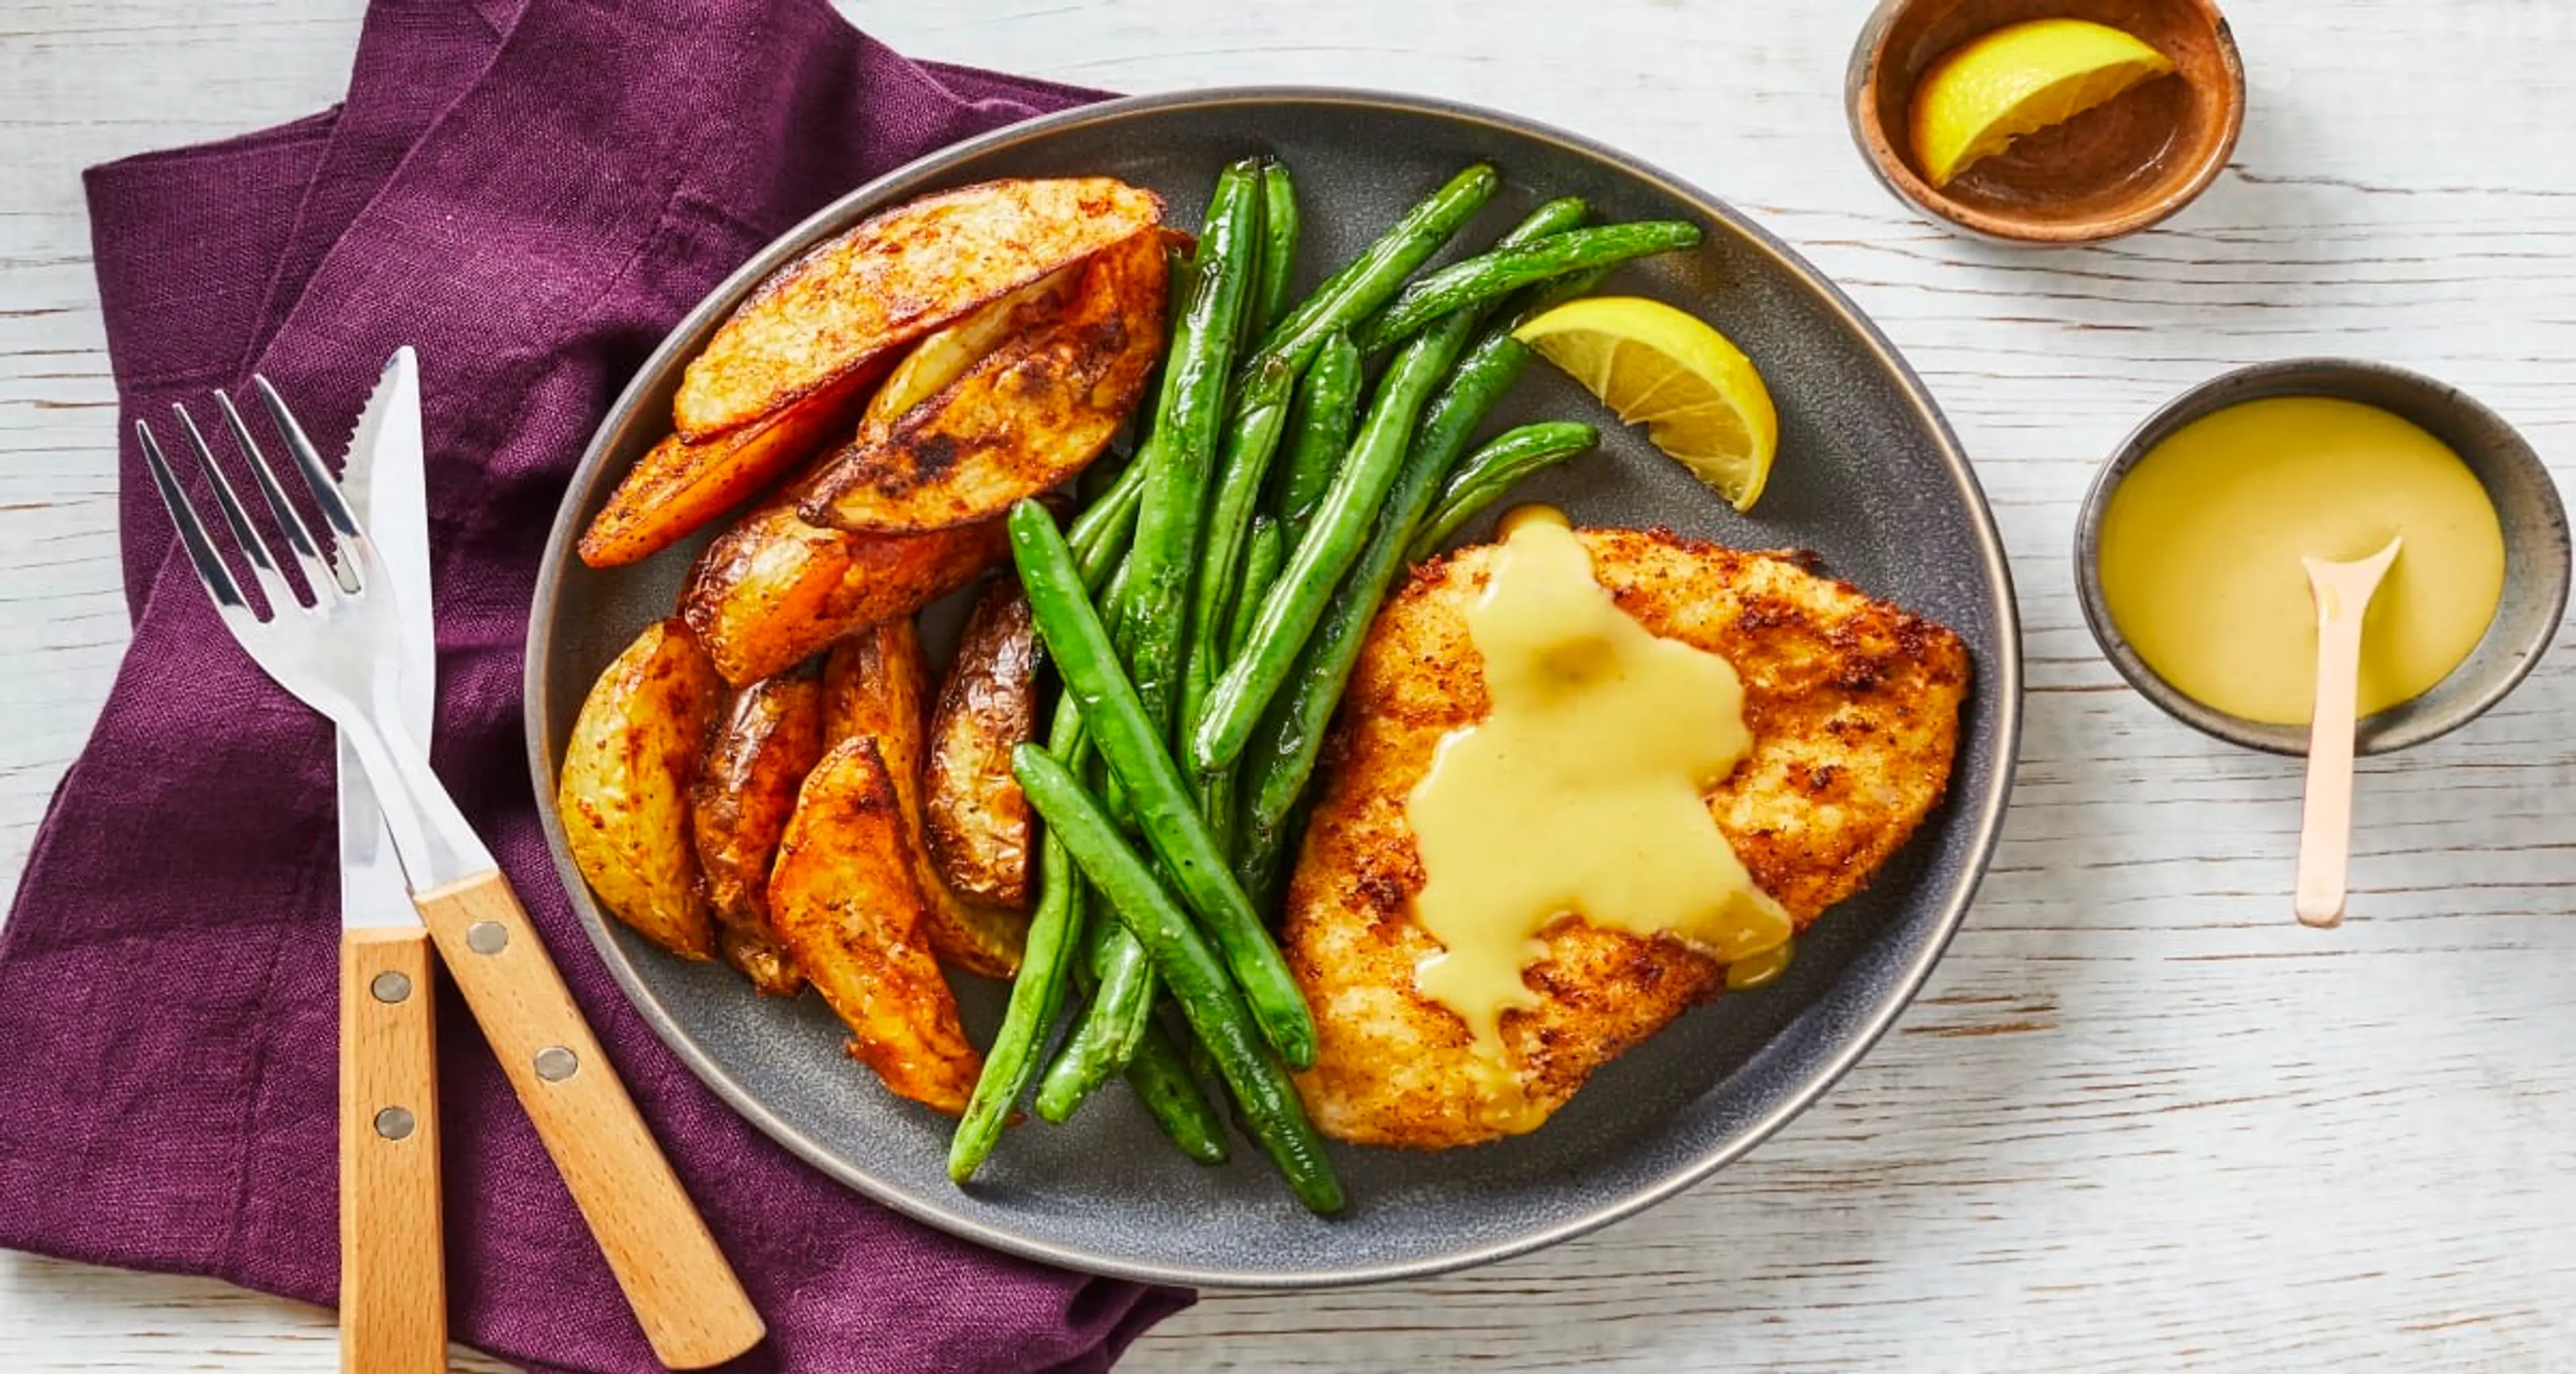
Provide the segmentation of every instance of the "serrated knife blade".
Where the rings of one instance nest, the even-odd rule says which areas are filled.
[[[406,345],[392,354],[360,415],[344,457],[343,490],[361,520],[389,577],[402,622],[399,692],[403,723],[424,746],[431,738],[435,699],[435,657],[419,382],[415,352]],[[337,770],[343,925],[347,928],[420,924],[403,871],[360,761],[344,733],[338,741]]]

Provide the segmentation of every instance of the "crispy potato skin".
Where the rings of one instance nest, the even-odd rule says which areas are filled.
[[[767,679],[736,691],[712,734],[693,788],[693,832],[708,903],[721,926],[719,951],[764,993],[793,995],[804,981],[777,943],[770,925],[767,890],[773,860],[804,780],[823,753],[822,685],[818,676],[800,672]]]
[[[1163,205],[1152,193],[1109,178],[997,181],[918,198],[873,217],[786,266],[757,288],[688,367],[673,404],[676,429],[696,442],[779,412],[981,305],[1160,223]]]
[[[920,933],[924,902],[907,852],[910,844],[890,773],[872,738],[846,739],[830,751],[805,779],[778,853],[768,895],[778,933],[806,975],[853,1034],[849,1049],[896,1093],[951,1115],[962,1113],[981,1068],[980,1057],[964,1034],[954,999]]]
[[[968,899],[1016,911],[1028,910],[1032,820],[1025,796],[1011,769],[1011,749],[1036,737],[1038,648],[1029,606],[1016,577],[1005,574],[988,582],[972,609],[933,712],[923,783],[924,832],[929,851],[940,875],[952,889]]]
[[[1503,1016],[1505,1050],[1537,1118],[1525,1119],[1477,1091],[1468,1030],[1453,1012],[1415,991],[1414,968],[1438,947],[1410,912],[1425,877],[1404,807],[1445,735],[1486,715],[1483,667],[1463,616],[1496,561],[1492,544],[1425,564],[1380,613],[1354,671],[1289,899],[1283,947],[1319,1024],[1319,1059],[1298,1085],[1319,1127],[1342,1141],[1432,1150],[1491,1140],[1560,1108],[1593,1072],[1723,986],[1723,966],[1683,944],[1561,919],[1542,936],[1546,951],[1523,974],[1540,1005]],[[1649,530],[1581,530],[1597,579],[1649,631],[1727,656],[1742,678],[1753,752],[1706,797],[1711,815],[1753,877],[1805,930],[1829,907],[1860,890],[1942,799],[1952,768],[1971,663],[1953,632],[1810,571],[1790,557],[1734,551]]]
[[[1044,492],[1079,472],[1095,458],[1133,409],[1162,345],[1168,271],[1159,235],[1148,231],[1105,249],[1088,261],[1074,298],[1052,322],[1021,332],[978,361],[950,387],[904,414],[882,433],[866,429],[824,465],[800,507],[807,521],[852,530],[891,533],[922,532],[993,518],[1021,498]]]
[[[659,946],[686,959],[706,960],[714,953],[714,934],[691,839],[691,788],[708,732],[724,697],[721,680],[684,625],[667,619],[648,627],[596,680],[572,729],[559,776],[557,802],[570,853],[601,901],[617,917]]]
[[[759,505],[706,549],[693,569],[681,599],[681,612],[727,682],[742,685],[776,675],[851,632],[913,612],[969,582],[1007,554],[1007,536],[1000,520],[915,536],[860,535],[813,526],[800,518],[791,499],[779,498]]]
[[[577,550],[586,565],[603,569],[633,563],[671,546],[804,464],[847,429],[864,407],[869,387],[885,369],[882,362],[854,370],[797,405],[734,430],[693,443],[674,433],[639,458],[585,532]]]
[[[1015,974],[1026,942],[1026,917],[973,902],[948,889],[921,840],[921,787],[927,719],[928,663],[911,619],[883,622],[838,644],[825,664],[824,683],[827,748],[853,738],[873,739],[891,775],[909,839],[909,860],[925,904],[924,937],[939,957],[961,970],[1004,980]]]

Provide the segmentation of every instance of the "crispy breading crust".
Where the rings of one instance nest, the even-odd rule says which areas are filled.
[[[1288,897],[1286,952],[1320,1026],[1318,1064],[1298,1080],[1309,1109],[1325,1132],[1351,1142],[1428,1149],[1476,1143],[1533,1126],[1562,1105],[1594,1071],[1723,986],[1723,966],[1673,939],[1642,939],[1566,918],[1546,933],[1547,955],[1525,972],[1542,1005],[1505,1014],[1502,1033],[1529,1105],[1487,1102],[1476,1086],[1465,1023],[1414,990],[1413,967],[1439,947],[1409,913],[1424,876],[1403,808],[1443,736],[1486,715],[1482,665],[1463,615],[1496,561],[1494,545],[1465,549],[1420,567],[1373,624],[1329,746],[1330,767]],[[1726,655],[1743,679],[1754,752],[1707,798],[1712,815],[1757,882],[1805,929],[1828,907],[1860,890],[1943,797],[1951,772],[1971,666],[1951,631],[1817,574],[1798,556],[1738,552],[1656,531],[1581,530],[1598,578],[1622,608],[1655,633]]]

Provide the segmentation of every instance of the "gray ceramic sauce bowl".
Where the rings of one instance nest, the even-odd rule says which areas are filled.
[[[2284,396],[2328,396],[2373,405],[2413,422],[2452,448],[2479,479],[2498,512],[2506,550],[2505,584],[2495,618],[2468,657],[2428,693],[2359,721],[2355,749],[2364,755],[2392,752],[2428,741],[2468,724],[2508,695],[2529,673],[2552,641],[2566,607],[2570,585],[2570,530],[2556,485],[2541,459],[2514,428],[2482,404],[2437,379],[2383,364],[2339,359],[2300,359],[2258,364],[2219,375],[2171,400],[2131,433],[2103,466],[2080,509],[2074,544],[2076,586],[2087,623],[2106,658],[2133,687],[2168,714],[2222,741],[2277,754],[2305,755],[2308,728],[2258,723],[2206,706],[2169,685],[2133,648],[2107,610],[2098,558],[2101,522],[2113,494],[2135,465],[2161,441],[2200,418],[2239,403]]]

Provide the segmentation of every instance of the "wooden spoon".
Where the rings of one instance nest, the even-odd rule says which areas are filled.
[[[2335,928],[2343,918],[2347,896],[2359,662],[2363,621],[2368,605],[2398,553],[2403,539],[2395,538],[2368,558],[2345,563],[2304,558],[2318,617],[2318,660],[2294,908],[2301,922],[2315,928]]]

